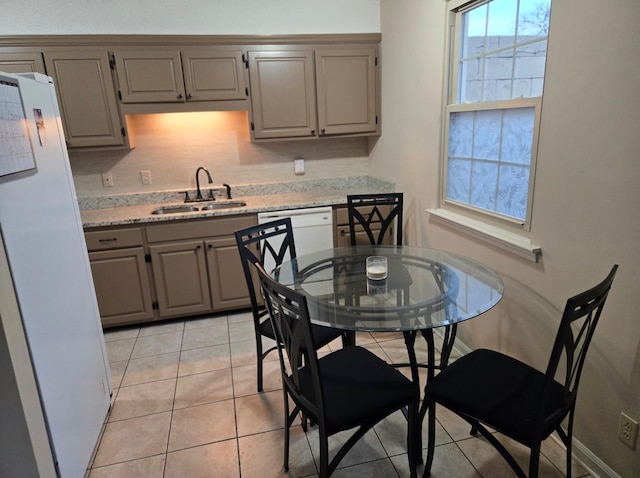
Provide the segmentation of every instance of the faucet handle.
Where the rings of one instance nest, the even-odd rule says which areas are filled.
[[[208,200],[215,201],[215,197],[214,194],[213,189],[209,189]]]
[[[189,192],[187,191],[181,191],[178,193],[183,194],[185,194],[184,202],[190,202]]]
[[[223,185],[226,189],[226,199],[232,199],[231,192],[231,188],[229,184],[225,183],[223,183]]]

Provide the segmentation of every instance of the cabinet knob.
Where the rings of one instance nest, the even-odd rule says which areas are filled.
[[[321,129],[321,134],[324,135],[325,133],[325,129],[323,129],[325,128]]]
[[[178,100],[180,100],[184,97],[183,96],[182,94],[178,94],[177,97]]]
[[[212,244],[208,244],[208,246],[207,246],[209,250],[212,250],[213,249],[213,245]]]
[[[196,246],[196,250],[200,250],[202,247],[203,246],[199,244]]]
[[[311,132],[312,135],[315,135],[315,129],[312,129]]]
[[[191,100],[192,99],[192,95],[190,93],[188,94],[187,94],[186,98],[187,100]]]

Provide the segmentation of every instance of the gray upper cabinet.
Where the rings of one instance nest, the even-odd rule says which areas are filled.
[[[0,71],[8,73],[26,73],[35,72],[44,74],[46,73],[43,59],[41,51],[22,51],[18,52],[0,48]]]
[[[113,52],[121,100],[123,104],[140,103],[181,103],[195,101],[245,100],[246,96],[242,66],[242,50],[211,47],[186,47],[179,49],[121,49]]]
[[[246,95],[243,68],[242,51],[238,49],[228,49],[208,47],[193,47],[181,49],[182,63],[185,86],[188,101],[246,100]]]
[[[248,53],[248,60],[250,79],[252,111],[252,132],[255,139],[294,137],[314,137],[317,133],[317,126],[313,51],[258,51]]]
[[[44,52],[47,74],[53,78],[60,107],[68,147],[122,146],[126,143],[124,127],[118,110],[107,50],[81,49],[58,50],[52,49]]]
[[[119,86],[119,95],[122,103],[173,102],[185,102],[185,92],[179,50],[117,50],[113,52],[115,59],[115,65]]]
[[[371,48],[317,50],[315,54],[317,83],[318,125],[320,135],[329,135],[377,132],[377,80],[376,76],[377,58],[376,48]]]
[[[327,136],[380,134],[379,107],[379,78],[377,46],[368,45],[328,46],[321,49],[307,50],[283,49],[279,51],[248,51],[248,65],[251,91],[252,135],[253,140],[297,138],[313,138]]]

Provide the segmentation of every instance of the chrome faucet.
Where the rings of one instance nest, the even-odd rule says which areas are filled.
[[[210,173],[209,172],[205,167],[198,167],[195,174],[197,188],[196,199],[197,200],[203,200],[203,198],[200,187],[199,179],[199,175],[200,171],[204,171],[206,174],[208,178],[208,182],[209,184],[213,183],[213,180]]]

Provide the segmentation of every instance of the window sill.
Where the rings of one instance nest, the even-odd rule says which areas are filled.
[[[538,259],[542,253],[541,247],[531,244],[530,239],[481,222],[444,209],[426,209],[431,217],[430,222],[446,226],[479,240],[533,262],[538,262]]]

